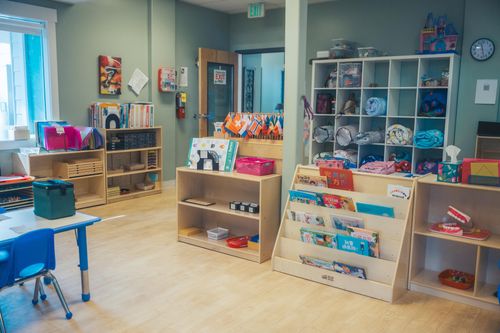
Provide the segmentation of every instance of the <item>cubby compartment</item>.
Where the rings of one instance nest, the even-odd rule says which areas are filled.
[[[412,169],[412,147],[386,146],[386,150],[385,157],[386,155],[386,160],[391,161],[396,161],[396,168],[397,172],[409,173]]]
[[[428,167],[430,167],[429,162],[433,165],[432,172],[437,173],[437,164],[445,158],[444,154],[444,150],[442,148],[438,148],[424,149],[414,148],[413,159],[414,168],[413,169],[415,173],[420,174],[420,170],[424,170],[420,166],[419,168],[419,164],[426,163]]]
[[[418,93],[419,97],[418,96],[419,104],[418,102],[417,117],[436,118],[446,118],[446,113],[448,109],[448,89],[430,89],[426,88],[424,89],[420,89]]]
[[[377,117],[384,117],[387,115],[388,99],[388,93],[387,89],[375,89],[369,88],[363,90],[363,93],[361,106],[362,114],[364,115],[368,115],[367,110],[368,102],[370,98],[379,98],[384,100],[382,102],[378,101],[377,103],[380,103],[381,111],[386,111],[384,112],[379,112],[382,114],[378,114],[374,116]]]
[[[361,62],[339,62],[339,68],[338,85],[339,89],[350,89],[357,88],[361,87],[363,75],[363,66]]]
[[[326,88],[335,89],[338,85],[338,67],[336,63],[325,63],[319,62],[314,64],[315,68],[314,75],[314,87],[319,89]]]
[[[377,142],[371,142],[378,138],[376,137],[371,138],[368,135],[365,141],[364,139],[363,142],[369,142],[370,145],[384,145],[385,140],[386,120],[384,117],[362,117],[360,123],[360,133],[372,132],[377,131],[375,132],[380,132],[380,136],[381,140]]]
[[[340,114],[348,116],[351,115],[359,115],[361,107],[361,89],[344,89],[338,91],[337,98],[337,114]]]
[[[319,116],[326,115],[331,115],[336,113],[337,103],[337,98],[335,90],[325,89],[317,90],[315,96],[314,114]]]
[[[335,134],[335,120],[334,116],[332,117],[315,117],[314,126],[311,130],[311,158],[314,158],[315,155],[322,152],[326,152],[333,153],[334,148]]]
[[[386,132],[386,142],[387,146],[400,146],[413,147],[413,140],[412,138],[414,134],[414,118],[388,118]],[[399,139],[389,141],[389,138],[393,138],[391,134]],[[394,125],[399,125],[403,127],[396,126],[391,128]],[[411,134],[407,129],[411,130]]]
[[[102,185],[102,178],[98,177],[93,177],[91,178],[74,178],[70,180],[74,185],[75,201],[75,205],[77,209],[98,205],[105,204],[106,202],[106,195],[104,189]]]
[[[362,64],[364,65],[363,72],[363,87],[368,88],[387,88],[389,83],[389,61],[366,61]]]
[[[391,60],[390,75],[390,87],[399,88],[412,88],[417,87],[418,81],[418,61],[413,59],[408,60]]]
[[[389,90],[388,105],[388,113],[387,111],[389,117],[408,117],[412,118],[416,116],[415,115],[417,94],[417,89],[396,89],[392,88]]]
[[[439,88],[448,87],[448,80],[442,80],[450,70],[450,57],[428,57],[426,58],[421,58],[419,65],[419,87],[427,87],[423,81],[423,79],[427,79],[434,80],[438,81],[436,85],[432,84],[433,87]]]
[[[335,149],[357,149],[357,145],[355,144],[354,140],[356,136],[359,132],[360,126],[360,117],[347,117],[341,116],[336,119],[335,142]],[[346,146],[345,144],[349,142]]]
[[[359,145],[359,160],[360,166],[365,163],[362,162],[370,162],[374,160],[384,160],[384,145],[384,143],[380,144]]]
[[[500,249],[496,248],[479,247],[478,264],[476,272],[476,280],[475,297],[476,297],[486,302],[499,305],[499,297],[494,295],[500,286]]]

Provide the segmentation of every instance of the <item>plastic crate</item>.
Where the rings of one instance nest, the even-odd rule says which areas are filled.
[[[236,161],[236,169],[238,173],[248,174],[260,176],[266,175],[273,174],[274,168],[274,160],[266,159],[251,157],[247,157],[245,158],[238,158]]]
[[[229,230],[224,228],[218,227],[216,228],[215,228],[207,230],[207,236],[209,239],[216,240],[221,240],[227,238],[229,235]]]

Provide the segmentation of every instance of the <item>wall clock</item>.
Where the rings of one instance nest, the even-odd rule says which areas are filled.
[[[473,42],[470,49],[471,56],[476,60],[479,61],[485,61],[492,57],[495,51],[495,45],[492,40],[491,40],[487,38],[480,38]]]

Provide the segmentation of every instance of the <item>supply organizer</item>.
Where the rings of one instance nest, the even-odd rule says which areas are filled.
[[[181,166],[177,171],[177,207],[178,241],[260,263],[268,260],[271,256],[279,225],[281,179],[280,175],[257,176],[232,172],[217,172],[196,170]],[[236,248],[229,247],[226,240],[236,236],[240,237],[249,236],[248,247]],[[254,213],[238,210],[238,205],[234,208],[229,205],[235,201],[258,204],[258,211]],[[217,233],[223,234],[217,239],[210,239],[207,233],[210,229],[211,234]],[[258,235],[258,247],[254,246],[251,237]]]
[[[498,219],[500,212],[500,188],[492,186],[486,186],[438,182],[435,175],[429,175],[418,179],[416,186],[413,226],[410,275],[409,284],[411,290],[422,292],[460,302],[492,310],[500,311],[499,299],[493,295],[500,284],[500,270],[498,264],[500,260],[500,223]],[[442,222],[447,215],[449,205],[468,215],[475,228],[489,231],[491,234],[486,240],[472,239],[441,233],[432,232],[430,228],[433,223]],[[439,278],[441,272],[449,269],[455,270],[469,274],[474,275],[473,285],[467,289],[459,289],[441,284]]]
[[[340,150],[340,155],[346,156],[359,167],[361,162],[375,159],[388,161],[392,159],[408,162],[404,171],[418,173],[420,163],[427,161],[440,161],[445,157],[443,148],[454,141],[454,133],[459,57],[452,54],[441,54],[437,55],[421,55],[315,60],[312,61],[311,105],[314,112],[314,117],[310,127],[309,163],[313,163],[320,152],[324,157]],[[364,136],[356,138],[362,132]]]
[[[290,190],[307,191],[316,195],[336,195],[351,199],[356,211],[359,204],[391,210],[394,217],[390,217],[357,212],[346,209],[329,208],[325,206],[294,202],[289,199],[286,204],[273,254],[272,265],[274,270],[338,288],[390,302],[394,301],[407,290],[408,267],[411,231],[410,220],[412,209],[411,193],[413,188],[413,178],[379,175],[353,172],[354,191],[349,191],[309,185],[298,182],[298,177],[314,179],[321,175],[317,167],[298,165]],[[345,248],[334,246],[331,240],[336,238],[337,245],[345,234],[335,221],[340,217],[346,223],[354,223],[378,235],[378,257],[350,252]],[[325,235],[323,244],[306,242],[303,233]],[[406,189],[410,199],[388,196],[393,190]],[[312,217],[307,221],[292,218],[299,215]],[[305,264],[304,258],[309,258],[309,264]],[[356,247],[355,242],[347,244]],[[324,225],[316,222],[323,221]],[[336,271],[341,267],[341,272]]]
[[[162,171],[162,127],[152,127],[150,128],[131,128],[103,129],[106,134],[106,147],[107,169],[106,175],[107,181],[107,188],[106,190],[108,203],[160,193],[161,193]]]

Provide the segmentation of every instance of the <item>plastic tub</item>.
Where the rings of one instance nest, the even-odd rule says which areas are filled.
[[[274,160],[258,158],[254,157],[246,157],[244,158],[238,158],[236,161],[236,169],[238,173],[249,174],[259,176],[268,175],[273,173],[274,169]]]
[[[229,230],[224,228],[218,227],[216,228],[215,228],[207,230],[207,236],[209,239],[216,240],[221,240],[227,238],[229,235]]]

